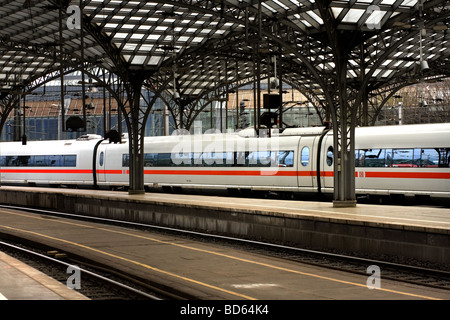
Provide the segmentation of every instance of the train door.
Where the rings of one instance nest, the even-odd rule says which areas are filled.
[[[322,145],[320,165],[321,165],[320,171],[321,183],[321,187],[329,190],[334,188],[334,161],[335,161],[333,153],[334,152],[333,143],[333,136],[330,135],[325,138]]]
[[[97,181],[101,183],[107,182],[106,181],[106,176],[105,172],[106,172],[105,168],[106,164],[106,147],[101,145],[100,146],[97,155]]]
[[[313,190],[315,183],[316,178],[315,165],[315,155],[314,148],[315,144],[316,136],[310,136],[305,137],[301,137],[299,144],[298,170],[298,183],[299,187],[305,191],[309,190]]]

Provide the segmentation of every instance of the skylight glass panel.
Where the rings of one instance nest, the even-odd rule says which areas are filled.
[[[312,11],[308,11],[307,14],[313,18],[314,20],[320,24],[323,24],[323,21],[321,17],[316,14],[316,13]]]
[[[138,55],[133,58],[132,64],[143,64],[145,62],[146,56]]]
[[[136,26],[132,24],[125,24],[120,28],[123,29],[128,29],[130,30],[134,28]]]
[[[124,39],[129,35],[126,33],[116,33],[114,37],[118,39]]]
[[[366,23],[366,25],[373,28],[380,28],[381,26],[381,21],[385,15],[386,13],[386,11],[376,10],[371,13],[371,15],[367,18]]]
[[[125,43],[124,50],[134,51],[132,50],[136,49],[137,44],[133,44],[127,43],[126,45]]]
[[[418,0],[406,0],[402,2],[401,6],[414,7],[416,5],[417,1]]]
[[[143,34],[133,34],[131,37],[131,39],[137,40],[141,40],[144,36]]]
[[[142,44],[140,47],[140,51],[151,51],[153,49],[154,45],[146,44]]]
[[[278,11],[276,10],[267,4],[263,2],[262,5],[269,10],[274,13],[275,13]]]
[[[156,41],[160,39],[161,35],[155,34],[149,34],[147,38],[147,40]]]
[[[152,26],[146,25],[140,25],[138,28],[138,30],[149,30],[151,27]]]
[[[177,41],[180,42],[185,42],[189,41],[190,37],[186,36],[180,36]]]
[[[160,62],[162,58],[158,56],[152,56],[149,61],[148,64],[149,65],[158,65]]]
[[[331,8],[334,18],[337,18],[343,9],[344,8],[335,7],[333,7]]]
[[[379,69],[376,69],[373,74],[374,77],[378,76],[378,74],[383,70]],[[367,70],[366,73],[368,72]]]
[[[199,43],[203,41],[205,39],[201,37],[194,37],[192,40],[193,43]]]
[[[367,10],[359,9],[350,9],[343,19],[342,18],[342,22],[347,23],[356,23],[360,18],[366,11]]]
[[[290,10],[289,9],[286,5],[281,2],[277,0],[274,0],[272,1],[281,7],[286,10]]]
[[[385,78],[389,77],[389,75],[394,71],[392,70],[387,70],[387,71],[383,73],[382,77]]]

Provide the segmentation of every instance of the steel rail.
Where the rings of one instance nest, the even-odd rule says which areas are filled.
[[[120,288],[138,295],[145,298],[152,300],[163,300],[160,298],[142,291],[137,289],[114,280],[108,278],[94,272],[87,270],[83,268],[77,267],[81,272],[103,282],[105,282],[115,287],[120,287]],[[73,264],[68,263],[37,252],[14,245],[0,240],[0,245],[13,249],[13,250],[22,252],[35,257],[61,265],[67,267],[73,266]]]
[[[60,216],[75,219],[93,221],[117,225],[150,229],[192,236],[200,237],[206,239],[211,239],[227,241],[242,244],[261,247],[266,249],[275,250],[283,250],[295,253],[315,256],[323,258],[337,259],[351,263],[356,263],[366,265],[374,265],[410,272],[435,276],[450,280],[450,272],[442,270],[428,268],[391,262],[341,254],[295,247],[247,239],[201,232],[162,226],[150,224],[126,221],[114,219],[95,217],[40,209],[6,205],[0,205],[0,208],[4,208],[54,216]],[[406,281],[406,280],[390,278],[394,280]],[[351,271],[337,267],[336,269]],[[303,262],[317,265],[318,263]],[[422,286],[428,284],[419,282]],[[427,285],[431,287],[437,287],[433,285]],[[450,289],[444,286],[444,289]],[[418,282],[409,281],[413,283]]]

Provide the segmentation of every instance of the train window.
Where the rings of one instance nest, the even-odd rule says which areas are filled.
[[[414,167],[421,167],[421,149],[413,149],[413,161]]]
[[[246,152],[242,151],[237,151],[239,152],[236,152],[235,166],[245,166],[246,164]]]
[[[302,166],[307,166],[309,163],[310,151],[308,147],[306,146],[302,148],[301,153],[301,162]]]
[[[449,166],[450,158],[449,160],[450,152],[450,148],[438,148],[430,149],[432,148],[428,149],[421,149],[421,155],[420,166],[423,167],[447,167]]]
[[[261,166],[265,167],[266,166],[271,166],[271,152],[269,151],[259,151],[258,153],[257,151],[258,157],[258,165]]]
[[[386,151],[385,149],[368,149],[366,150],[360,150],[359,158],[359,162],[360,166],[367,167],[385,167]]]
[[[171,157],[171,153],[159,153],[158,156],[157,162],[157,166],[163,166],[169,167],[174,165]]]
[[[450,165],[450,148],[439,148],[439,167],[449,167]]]
[[[129,167],[129,154],[123,154],[122,157],[122,167]]]
[[[158,155],[157,153],[145,153],[144,156],[144,167],[150,167],[155,166],[157,161]]]
[[[255,152],[246,152],[246,162],[245,160],[246,165],[252,167],[256,167],[257,165],[257,153]]]
[[[226,158],[225,159],[226,166],[230,166],[234,165],[234,152],[227,152],[225,155]]]
[[[76,166],[76,155],[36,155],[31,156],[27,155],[28,156],[2,156],[0,161],[2,166],[9,167],[63,167],[67,167]]]
[[[102,166],[103,166],[104,162],[104,152],[101,152],[100,154],[99,161],[99,165]]]
[[[328,166],[331,166],[333,163],[333,148],[334,147],[330,146],[327,151],[326,161]]]
[[[203,166],[202,153],[192,153],[192,160],[193,165],[198,166]]]
[[[277,164],[281,167],[293,167],[294,161],[294,151],[280,151],[277,153],[274,152],[272,153],[277,155],[277,159],[272,159],[273,163],[279,163]]]
[[[172,153],[171,156],[172,161],[175,166],[191,166],[191,160],[192,158],[190,153],[180,153],[176,152],[178,153]]]
[[[413,155],[413,149],[393,149],[392,158],[392,163],[393,161],[392,167],[411,167],[418,166],[413,163],[414,158]]]
[[[77,156],[75,155],[64,155],[64,166],[67,167],[76,167],[76,160]]]
[[[392,156],[393,150],[391,149],[386,149],[385,154],[385,167],[392,167],[393,165],[393,160]]]
[[[34,156],[34,166],[47,166],[47,160],[46,156],[42,155],[43,156]]]
[[[361,150],[355,150],[355,167],[362,167],[363,165],[362,161],[361,163],[361,157],[362,159],[363,153],[365,151]]]

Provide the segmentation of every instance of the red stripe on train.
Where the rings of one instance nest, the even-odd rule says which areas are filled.
[[[88,174],[92,174],[94,170],[88,169],[1,169],[1,172],[8,173],[58,173],[81,174],[83,173]]]

